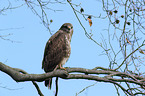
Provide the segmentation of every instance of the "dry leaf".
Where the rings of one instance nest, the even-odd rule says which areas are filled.
[[[93,17],[89,15],[88,18],[91,19]]]
[[[119,11],[116,10],[112,12],[116,13]]]
[[[145,52],[143,50],[139,50],[139,51],[141,54],[145,54]]]
[[[132,45],[128,39],[126,37],[127,43],[130,43],[128,44]]]
[[[117,18],[115,22],[117,23],[115,24],[119,24],[119,22],[120,22]]]
[[[124,18],[124,15],[121,15],[121,18]]]
[[[90,28],[92,25],[92,20],[89,18],[87,18],[89,22]]]
[[[84,10],[82,7],[80,10],[81,13],[85,11]]]
[[[54,21],[51,19],[50,22],[51,23]]]
[[[114,13],[111,11],[109,11],[109,15],[112,15]]]
[[[130,25],[130,22],[127,22],[128,25]]]

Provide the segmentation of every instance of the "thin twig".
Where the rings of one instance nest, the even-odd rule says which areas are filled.
[[[143,46],[145,45],[145,44],[143,44],[140,46],[135,50],[128,55],[123,61],[119,67],[114,70],[118,70],[124,63],[127,59],[128,58],[134,53],[138,50]]]
[[[55,96],[59,95],[58,94],[58,77],[56,77],[56,82],[55,80],[56,86],[56,91]]]
[[[41,91],[39,87],[35,81],[32,81],[33,84],[37,90],[37,91],[40,96],[44,96]]]

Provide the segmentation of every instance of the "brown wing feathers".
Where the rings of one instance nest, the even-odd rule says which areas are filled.
[[[54,70],[55,68],[59,63],[62,59],[64,54],[64,49],[66,49],[65,46],[65,42],[66,40],[64,38],[65,34],[60,32],[58,33],[56,33],[53,38],[53,35],[52,38],[50,38],[46,45],[45,51],[44,54],[45,52],[43,62],[43,67],[45,71],[45,72],[49,72]]]

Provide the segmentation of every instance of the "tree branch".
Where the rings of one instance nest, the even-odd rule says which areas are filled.
[[[58,77],[56,77],[56,82],[55,80],[56,85],[56,89],[55,96],[59,95],[58,94]]]
[[[55,71],[47,73],[41,74],[26,74],[26,72],[20,69],[16,68],[12,68],[0,62],[0,70],[5,73],[12,77],[16,82],[32,81],[36,81],[40,82],[46,80],[47,78],[54,77],[59,77],[65,79],[79,79],[92,80],[102,82],[106,82],[111,83],[116,85],[122,89],[129,94],[132,94],[129,92],[125,90],[128,90],[124,88],[121,86],[122,85],[116,82],[126,82],[134,84],[140,86],[143,90],[145,87],[145,78],[141,76],[137,75],[131,74],[126,73],[113,70],[113,69],[99,68],[90,69],[78,68],[67,68],[66,70],[62,70],[58,69]],[[104,76],[95,76],[98,75],[103,75],[102,74],[106,76],[102,77]],[[78,74],[75,73],[77,72]],[[97,70],[94,70],[95,69]],[[73,74],[74,73],[76,74]]]
[[[0,70],[5,73],[12,77],[16,82],[31,81],[36,81],[40,82],[45,80],[46,78],[55,77],[62,77],[67,76],[68,73],[66,71],[62,70],[57,70],[52,72],[41,74],[21,74],[26,72],[23,71],[24,70],[14,68],[12,68],[0,62]],[[20,70],[21,70],[21,72],[19,72]]]

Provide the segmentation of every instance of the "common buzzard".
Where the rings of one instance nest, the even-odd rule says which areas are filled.
[[[57,69],[57,68],[64,69],[66,69],[61,66],[64,65],[70,56],[71,51],[71,47],[70,45],[71,39],[73,32],[73,28],[72,24],[68,23],[64,23],[66,24],[63,24],[59,30],[53,35],[51,37],[48,41],[45,48],[43,61],[42,62],[42,69],[44,69],[45,73],[50,72]],[[45,86],[51,89],[52,79],[53,78],[48,78],[45,82]]]

